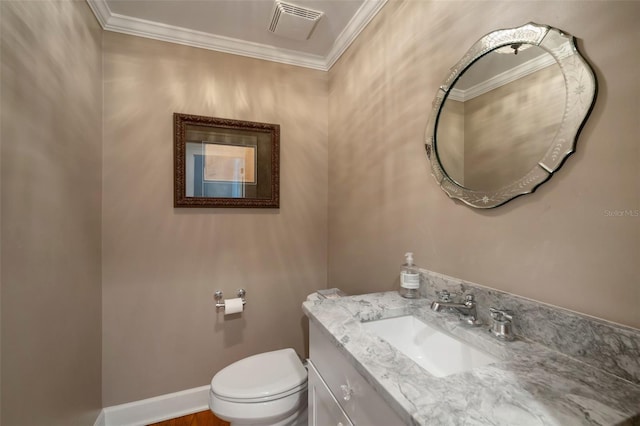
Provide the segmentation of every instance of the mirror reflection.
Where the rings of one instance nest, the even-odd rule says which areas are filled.
[[[459,185],[474,190],[491,191],[499,189],[524,176],[535,166],[549,148],[561,122],[566,103],[565,84],[561,69],[553,57],[542,48],[529,44],[515,44],[496,49],[483,56],[469,67],[454,84],[447,97],[440,112],[436,129],[436,139],[437,153],[446,174]]]

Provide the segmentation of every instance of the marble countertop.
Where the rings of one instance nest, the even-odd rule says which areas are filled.
[[[316,323],[343,355],[351,363],[408,425],[554,425],[561,426],[584,425],[640,425],[640,386],[530,341],[521,339],[510,342],[498,341],[487,332],[487,326],[471,328],[462,324],[456,314],[436,312],[429,309],[430,301],[424,299],[410,300],[401,298],[396,292],[388,292],[304,302],[303,309],[310,321]],[[394,317],[403,315],[414,315],[423,321],[499,358],[500,362],[461,373],[439,378],[430,374],[389,344],[364,330],[361,322]]]

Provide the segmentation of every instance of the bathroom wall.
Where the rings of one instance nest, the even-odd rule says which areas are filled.
[[[326,286],[327,245],[328,131],[328,73],[113,33],[104,32],[103,255],[103,405],[108,406],[209,384],[214,372],[244,356],[291,346],[304,356],[305,320],[300,306],[310,292]],[[281,125],[281,203],[279,209],[190,209],[173,207],[173,131],[172,116],[174,112],[274,123]],[[213,292],[220,289],[230,298],[238,287],[246,288],[248,302],[244,314],[226,318],[214,308]]]
[[[1,220],[0,233],[1,255],[2,425],[55,425],[68,426],[93,424],[101,408],[101,227],[102,62],[101,49],[102,30],[85,2],[69,1],[1,1],[0,5],[1,25]]]
[[[329,96],[329,286],[337,286],[350,293],[390,290],[398,286],[398,270],[405,251],[415,251],[415,261],[423,268],[631,326],[640,327],[640,284],[640,213],[639,122],[640,68],[636,53],[640,45],[637,27],[640,2],[464,2],[390,1],[330,71]],[[578,47],[594,67],[599,85],[598,101],[578,140],[577,151],[556,175],[533,194],[521,197],[499,208],[487,211],[473,209],[449,199],[432,178],[423,145],[424,130],[436,90],[449,70],[478,38],[492,30],[522,25],[530,21],[551,25],[578,36]]]

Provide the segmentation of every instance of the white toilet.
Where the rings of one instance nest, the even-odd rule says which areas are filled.
[[[307,426],[307,371],[294,350],[288,348],[280,350],[258,354],[238,361],[219,371],[212,379],[209,397],[209,407],[214,414],[221,419],[230,422],[232,426],[241,425],[286,426]]]

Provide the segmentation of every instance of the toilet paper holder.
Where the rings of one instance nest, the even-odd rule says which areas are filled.
[[[216,301],[216,309],[223,308],[225,308],[225,302],[223,297],[223,293],[220,289],[214,293],[214,298]],[[237,290],[237,297],[238,297],[242,299],[242,306],[246,305],[246,298],[245,300],[246,291],[242,288]]]

